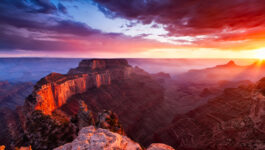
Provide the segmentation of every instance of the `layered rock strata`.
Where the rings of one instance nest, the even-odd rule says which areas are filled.
[[[265,82],[265,78],[256,83],[258,84],[225,89],[221,95],[211,99],[205,104],[183,115],[176,115],[174,120],[166,127],[157,132],[154,137],[154,141],[166,143],[180,149],[191,149],[228,150],[232,149],[249,150],[261,150],[265,148],[265,130],[264,126],[265,122],[265,98],[263,94]]]

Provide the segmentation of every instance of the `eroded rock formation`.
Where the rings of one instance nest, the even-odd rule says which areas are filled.
[[[142,147],[137,143],[133,141],[127,137],[110,131],[105,129],[101,129],[101,128],[97,129],[93,126],[89,126],[82,129],[79,133],[78,137],[72,142],[59,147],[54,149],[55,150],[116,150],[114,149],[123,150],[142,150]],[[173,148],[167,145],[156,143],[158,144],[153,144],[146,150],[174,150]]]
[[[81,61],[78,67],[70,70],[68,74],[64,75],[57,73],[53,73],[43,78],[36,84],[35,89],[31,96],[33,100],[29,101],[25,101],[30,105],[34,105],[34,110],[41,110],[44,114],[51,115],[52,112],[66,103],[69,98],[74,95],[83,93],[92,88],[99,88],[104,85],[111,85],[111,82],[115,80],[123,80],[129,77],[133,68],[129,66],[126,60],[120,59],[107,60],[101,59],[94,59],[92,60],[85,60]]]

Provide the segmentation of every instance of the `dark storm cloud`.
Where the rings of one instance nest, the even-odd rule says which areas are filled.
[[[170,31],[170,35],[196,35],[217,33],[224,29],[233,30],[247,28],[252,28],[261,26],[264,27],[265,25],[265,0],[94,0],[98,5],[100,9],[106,16],[113,17],[122,17],[131,20],[138,20],[145,24],[153,22],[159,23],[165,25],[167,30]]]
[[[5,0],[0,3],[0,49],[4,50],[8,49],[12,50],[14,49],[37,50],[62,50],[73,49],[75,45],[71,45],[65,41],[64,41],[67,35],[74,37],[74,36],[78,37],[102,34],[99,30],[96,30],[91,28],[85,24],[71,20],[63,20],[58,17],[56,13],[59,11],[65,14],[67,10],[60,2],[58,5],[58,10],[54,4],[47,0],[33,0],[29,1],[15,0],[11,1]]]
[[[0,13],[0,21],[1,19],[0,25],[7,26],[13,26],[17,28],[22,28],[26,29],[30,31],[49,32],[53,32],[60,33],[77,35],[84,36],[90,35],[95,33],[99,33],[100,31],[93,29],[92,29],[83,23],[77,22],[70,20],[59,20],[55,18],[49,18],[47,22],[42,22],[41,20],[33,19],[34,20],[25,18],[27,17],[19,16],[9,16],[1,15]]]
[[[19,23],[16,23],[17,19],[13,19],[6,21],[4,25],[0,23],[0,49],[4,50],[8,49],[13,50],[17,49],[32,50],[38,50],[61,51],[66,51],[70,50],[77,49],[74,44],[68,41],[73,39],[78,41],[78,40],[82,41],[86,38],[89,39],[93,37],[94,38],[98,36],[103,36],[111,38],[114,38],[121,35],[119,34],[103,34],[101,31],[89,28],[89,27],[82,23],[68,20],[58,21],[59,20],[54,21],[54,24],[49,24],[31,21],[29,20],[24,20]],[[21,32],[17,32],[14,28],[19,29],[25,29],[26,35],[23,30],[21,34]]]
[[[6,25],[13,26],[19,28],[23,28],[35,30],[38,29],[45,28],[49,21],[52,23],[56,23],[55,17],[54,13],[57,13],[57,9],[55,5],[49,1],[47,0],[32,0],[28,1],[20,0],[2,0],[0,4],[0,21],[1,19],[0,25]],[[58,6],[58,9],[63,9],[61,8],[65,6]],[[58,11],[62,11],[63,10],[58,10]],[[53,17],[51,16],[54,15]]]
[[[28,0],[30,1],[22,0],[2,0],[0,5],[3,12],[8,11],[16,11],[16,9],[26,11],[24,12],[33,13],[43,13],[48,14],[53,13],[57,11],[57,8],[51,1],[47,0]]]
[[[147,47],[155,47],[164,46],[164,44],[142,39],[139,37],[128,37],[122,34],[116,33],[104,33],[101,31],[92,28],[83,23],[72,20],[68,20],[60,16],[66,14],[68,9],[59,2],[57,7],[49,1],[42,1],[38,0],[24,1],[18,0],[10,1],[4,0],[0,5],[0,52],[18,50],[40,52],[60,52],[81,53],[89,51],[93,52],[98,51],[107,52],[109,51],[118,53],[125,52],[131,52],[144,50]]]

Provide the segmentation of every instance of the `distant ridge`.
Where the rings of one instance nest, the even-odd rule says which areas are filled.
[[[235,61],[231,60],[228,63],[220,65],[216,65],[216,66],[203,69],[196,69],[190,70],[187,72],[177,76],[175,76],[175,79],[180,82],[190,82],[199,83],[197,82],[203,83],[201,82],[210,83],[216,83],[223,80],[233,81],[248,80],[252,81],[256,81],[260,79],[264,76],[265,76],[265,61],[257,61],[250,65],[243,66],[239,65],[236,64]]]
[[[226,64],[222,65],[218,65],[215,67],[239,67],[239,65],[238,65],[232,60],[231,60]]]

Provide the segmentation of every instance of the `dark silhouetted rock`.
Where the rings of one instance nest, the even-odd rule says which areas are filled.
[[[124,133],[124,129],[123,128],[119,122],[118,116],[117,114],[110,111],[108,111],[104,110],[104,111],[98,114],[97,120],[96,127],[105,129],[109,129],[110,131],[118,133],[122,135],[126,134]]]

